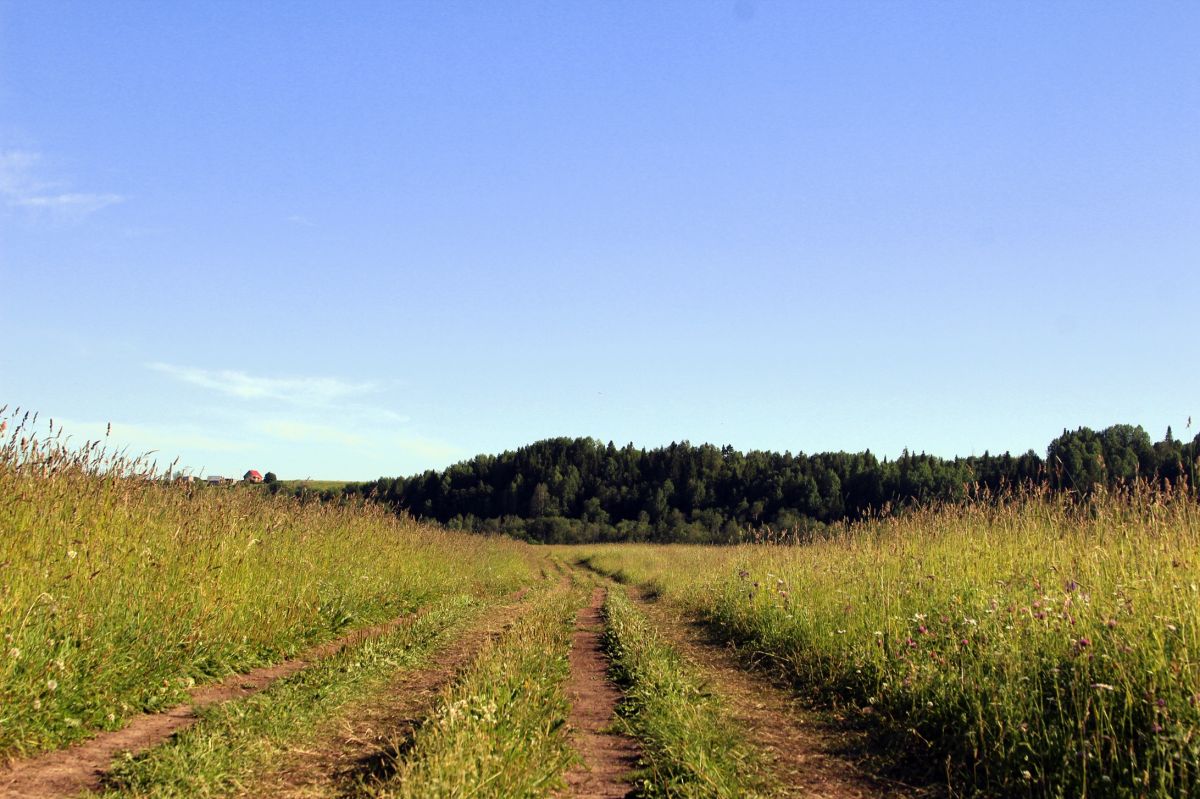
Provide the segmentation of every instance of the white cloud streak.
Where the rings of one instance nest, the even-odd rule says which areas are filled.
[[[11,203],[18,206],[41,209],[89,213],[96,211],[108,206],[122,202],[124,197],[117,194],[100,194],[67,193],[54,195],[21,197]]]
[[[112,449],[126,448],[132,456],[150,452],[174,458],[175,451],[186,449],[228,453],[249,451],[253,447],[244,440],[214,436],[204,430],[191,427],[179,427],[118,422],[107,423],[56,419],[56,423],[77,443],[84,441],[103,441]]]
[[[29,209],[30,211],[71,217],[84,216],[125,201],[125,196],[114,193],[97,193],[64,191],[61,184],[41,180],[37,177],[38,165],[42,159],[40,153],[24,150],[0,150],[0,197],[7,206]]]
[[[148,367],[185,383],[241,399],[256,400],[273,400],[301,406],[328,407],[342,401],[378,391],[378,385],[372,382],[355,383],[329,377],[309,377],[277,378],[254,376],[236,370],[208,370],[156,362]]]
[[[419,436],[377,429],[351,430],[325,424],[303,422],[290,419],[267,419],[252,425],[253,429],[266,436],[289,442],[314,445],[331,444],[358,452],[369,452],[385,456],[414,455],[424,458],[447,461],[465,456],[460,449],[447,443]]]

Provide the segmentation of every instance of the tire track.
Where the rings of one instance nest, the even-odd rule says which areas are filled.
[[[664,637],[674,645],[685,658],[700,669],[708,685],[727,702],[733,718],[743,727],[748,741],[765,756],[774,784],[771,797],[804,797],[814,799],[875,799],[879,797],[924,797],[945,796],[944,790],[931,787],[918,788],[879,776],[862,767],[864,736],[807,709],[793,690],[777,685],[771,677],[747,668],[741,657],[725,643],[715,639],[703,623],[682,618],[658,600],[649,599],[644,591],[631,588],[629,592]]]
[[[252,695],[263,690],[276,681],[295,674],[317,661],[332,656],[345,649],[379,637],[412,622],[422,614],[423,609],[377,625],[359,629],[326,643],[311,648],[298,657],[270,666],[231,676],[215,684],[195,688],[189,692],[189,700],[165,711],[136,715],[122,729],[102,733],[75,745],[9,764],[0,770],[0,797],[7,799],[45,799],[74,795],[87,790],[100,790],[104,777],[114,758],[126,752],[138,754],[164,741],[195,723],[198,710],[211,705]]]
[[[603,619],[601,610],[606,594],[605,589],[598,587],[593,592],[590,603],[579,611],[570,656],[571,675],[566,688],[572,707],[568,721],[574,746],[582,758],[582,763],[569,770],[565,776],[570,796],[576,799],[619,799],[630,794],[633,788],[631,773],[638,763],[640,750],[634,738],[610,730],[621,693],[607,676],[609,661],[602,644]]]
[[[405,672],[383,690],[346,708],[316,740],[288,751],[268,773],[243,789],[242,796],[282,798],[347,797],[369,794],[369,786],[384,783],[394,774],[398,761],[403,758],[425,718],[434,710],[444,687],[474,660],[487,641],[499,638],[511,626],[527,604],[528,587],[517,592],[507,604],[492,609],[471,624],[464,633],[434,653],[429,666]]]

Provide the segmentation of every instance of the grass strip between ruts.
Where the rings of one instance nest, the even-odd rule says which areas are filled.
[[[375,789],[377,796],[401,799],[456,797],[515,799],[546,796],[562,785],[562,774],[573,759],[565,724],[569,708],[564,690],[569,671],[568,654],[575,615],[582,602],[581,592],[561,587],[542,595],[522,618],[481,652],[469,669],[445,691],[435,715],[422,726],[391,780]]]
[[[638,782],[643,796],[716,799],[755,796],[762,788],[759,765],[717,696],[708,691],[700,677],[658,633],[621,590],[610,589],[604,607],[606,623],[605,643],[612,659],[614,675],[627,694],[619,710],[620,719],[643,744],[646,764]]]
[[[345,650],[271,686],[267,690],[243,700],[226,702],[201,711],[199,721],[166,744],[114,765],[108,779],[108,795],[169,797],[226,795],[244,788],[254,772],[287,747],[304,741],[324,719],[349,702],[383,686],[398,670],[416,667],[479,614],[483,605],[467,596],[459,596],[440,601],[411,623],[383,636]]]

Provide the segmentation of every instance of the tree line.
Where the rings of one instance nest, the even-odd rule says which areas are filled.
[[[769,528],[816,534],[827,524],[888,512],[916,503],[954,502],[982,492],[994,494],[1034,487],[1086,496],[1098,489],[1143,482],[1157,486],[1193,484],[1200,467],[1200,434],[1188,443],[1175,439],[1170,429],[1156,444],[1141,426],[1116,425],[1097,431],[1082,427],[1053,439],[1043,457],[1034,452],[949,458],[906,451],[895,459],[879,458],[870,452],[802,454],[750,451],[684,442],[653,449],[605,444],[590,438],[552,438],[497,455],[480,455],[440,471],[347,485],[335,496],[358,495],[457,529],[506,534],[547,543],[630,541],[727,543],[741,540],[751,531]]]

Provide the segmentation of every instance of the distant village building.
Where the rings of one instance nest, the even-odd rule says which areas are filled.
[[[253,483],[263,483],[263,475],[257,470],[251,469],[245,473],[243,478],[246,482]]]
[[[223,476],[213,475],[209,475],[206,480],[209,485],[220,485],[225,482],[225,478]]]
[[[194,483],[196,479],[194,475],[188,474],[180,474],[175,477],[175,481],[179,483],[190,484]]]

